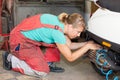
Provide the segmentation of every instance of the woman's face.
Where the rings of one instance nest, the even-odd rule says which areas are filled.
[[[71,39],[75,38],[80,36],[81,32],[83,32],[84,28],[81,26],[76,28],[70,27],[69,28],[68,37]]]

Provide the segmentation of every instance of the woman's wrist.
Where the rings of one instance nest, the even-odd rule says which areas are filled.
[[[84,46],[88,51],[90,48],[89,44],[88,43],[87,41],[86,44]]]

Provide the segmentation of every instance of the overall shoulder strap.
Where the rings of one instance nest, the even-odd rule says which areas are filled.
[[[63,32],[63,30],[57,25],[45,24],[43,24],[41,23],[42,26],[48,28],[52,28],[60,31]]]

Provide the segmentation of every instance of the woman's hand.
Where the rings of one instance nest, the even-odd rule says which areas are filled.
[[[101,48],[101,46],[100,45],[95,43],[92,41],[88,41],[86,45],[85,45],[88,49],[97,50]]]

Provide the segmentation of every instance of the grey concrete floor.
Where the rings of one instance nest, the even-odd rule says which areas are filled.
[[[66,58],[62,57],[60,62],[56,64],[58,65],[56,66],[59,66],[65,68],[65,72],[61,73],[53,73],[51,72],[47,75],[45,80],[105,80],[103,76],[101,76],[97,73],[95,71],[91,66],[91,65],[88,59],[87,58],[85,59],[81,58],[76,61],[71,63],[64,59]],[[0,51],[0,80],[41,80],[41,79],[34,77],[29,76],[21,74],[17,72],[12,71],[12,70],[10,71],[4,70],[2,66],[2,62],[1,53],[4,51]]]

